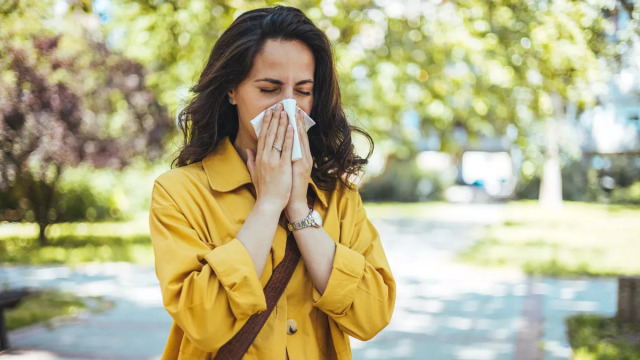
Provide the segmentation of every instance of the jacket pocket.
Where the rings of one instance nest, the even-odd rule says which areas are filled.
[[[314,320],[314,331],[318,345],[318,347],[324,356],[322,358],[327,358],[329,354],[335,353],[335,349],[329,348],[333,346],[331,339],[331,334],[329,329],[328,320],[328,316],[323,312],[317,308],[314,308],[315,315],[313,316]]]

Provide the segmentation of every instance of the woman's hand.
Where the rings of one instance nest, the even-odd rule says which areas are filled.
[[[313,160],[310,149],[308,137],[302,114],[302,110],[298,108],[296,112],[296,121],[302,156],[302,158],[292,163],[292,181],[291,194],[285,209],[285,213],[289,222],[294,222],[302,219],[307,216],[310,210],[307,203],[307,191],[310,179],[311,172],[313,164]]]
[[[256,206],[280,214],[289,201],[292,183],[292,176],[291,155],[293,143],[293,127],[289,125],[286,113],[283,110],[281,103],[273,110],[269,109],[265,114],[258,139],[256,154],[251,149],[247,149],[247,166],[256,190]],[[282,148],[280,152],[276,147]]]

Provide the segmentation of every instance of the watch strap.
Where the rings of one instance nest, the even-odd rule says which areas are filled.
[[[313,219],[312,221],[311,215],[313,211],[313,208],[310,208],[309,212],[306,217],[293,223],[288,223],[288,228],[290,231],[297,230],[310,226],[313,224]]]

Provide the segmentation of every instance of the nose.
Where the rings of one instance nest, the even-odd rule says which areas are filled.
[[[293,87],[289,86],[283,86],[282,96],[280,100],[281,101],[285,99],[292,98],[294,98],[294,91]]]

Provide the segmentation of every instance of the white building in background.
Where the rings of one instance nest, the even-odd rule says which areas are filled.
[[[461,127],[456,127],[452,130],[454,141],[463,148],[461,156],[457,158],[449,154],[440,152],[440,135],[435,131],[424,137],[420,137],[416,142],[418,153],[416,160],[418,167],[423,171],[440,174],[449,181],[444,182],[450,184],[444,195],[447,200],[454,202],[469,202],[508,199],[513,196],[519,176],[519,171],[522,160],[521,151],[513,142],[517,136],[517,129],[512,125],[503,137],[482,137],[473,142],[469,141],[466,130]],[[426,178],[424,189],[429,190],[428,182]]]
[[[513,142],[517,136],[516,126],[510,126],[503,137],[482,137],[472,144],[467,141],[461,143],[464,149],[457,165],[458,171],[458,185],[452,187],[445,192],[446,199],[453,202],[464,202],[498,200],[510,199],[513,195],[519,178],[519,173],[522,161],[521,151]]]

